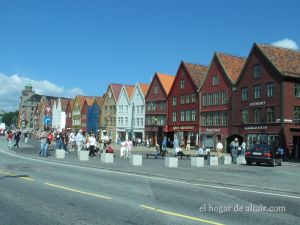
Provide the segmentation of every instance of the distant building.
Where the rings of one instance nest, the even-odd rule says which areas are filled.
[[[0,109],[0,123],[2,123],[2,119],[4,114],[5,114],[5,111],[2,109]]]

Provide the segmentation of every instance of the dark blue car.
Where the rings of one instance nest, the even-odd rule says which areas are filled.
[[[281,166],[282,164],[282,157],[283,153],[279,151],[273,146],[265,144],[256,144],[246,151],[245,156],[246,161],[247,165],[251,165],[254,162],[258,164],[262,163],[266,163],[269,164],[274,167],[274,166],[278,165]]]

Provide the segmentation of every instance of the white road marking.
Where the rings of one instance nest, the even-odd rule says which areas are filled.
[[[136,177],[153,180],[166,182],[179,184],[196,186],[210,188],[227,190],[234,191],[245,192],[249,193],[266,195],[271,196],[275,196],[294,199],[300,199],[300,196],[281,194],[269,192],[250,190],[249,189],[235,188],[225,186],[195,183],[185,181],[181,181],[167,178],[163,178],[155,177],[149,175],[145,175],[135,174],[127,172],[113,171],[108,169],[96,168],[87,167],[70,164],[61,163],[57,162],[42,160],[12,154],[1,149],[1,152],[8,155],[24,159],[40,162],[62,166],[84,169],[89,170],[101,171],[102,172],[114,174],[131,176]]]

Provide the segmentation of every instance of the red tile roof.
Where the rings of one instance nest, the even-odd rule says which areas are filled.
[[[103,105],[104,101],[104,97],[96,97],[95,99],[97,103],[100,107]]]
[[[139,86],[144,96],[145,97],[147,93],[150,86],[149,84],[142,83],[138,83]]]
[[[92,106],[94,102],[94,98],[86,97],[86,101],[88,106]]]
[[[270,61],[276,68],[278,71],[287,76],[300,77],[300,52],[298,51],[293,50],[285,48],[277,47],[271,45],[267,45],[259,44],[257,46],[261,51]]]
[[[175,80],[175,76],[169,75],[168,74],[164,74],[156,72],[156,74],[162,85],[167,95],[169,95],[169,93],[173,84],[174,80]]]
[[[208,67],[203,65],[187,63],[188,62],[183,62],[183,63],[185,67],[188,71],[194,83],[197,87],[198,88],[200,88],[202,84],[205,79],[208,69]]]
[[[133,85],[124,85],[125,87],[125,89],[127,93],[129,99],[131,99],[135,86]]]
[[[216,53],[216,55],[219,60],[219,61],[223,67],[224,70],[233,83],[235,83],[239,77],[244,65],[246,61],[246,58],[244,57],[240,57],[227,54],[223,53]]]

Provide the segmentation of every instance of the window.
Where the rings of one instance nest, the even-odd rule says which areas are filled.
[[[192,110],[191,112],[192,116],[192,121],[196,121],[196,110]]]
[[[140,112],[143,113],[144,113],[144,106],[142,106],[144,105],[140,106]]]
[[[202,117],[202,126],[207,126],[207,116],[205,113]]]
[[[254,79],[259,79],[261,77],[262,73],[262,69],[260,64],[254,64],[253,67],[253,73]]]
[[[221,125],[226,126],[228,125],[228,117],[227,112],[222,112],[221,115]]]
[[[175,122],[177,121],[177,116],[176,112],[173,112],[172,117],[172,121]]]
[[[242,123],[244,123],[244,124],[249,122],[249,116],[248,109],[244,109],[243,111],[242,109]]]
[[[184,89],[184,85],[185,86],[184,80],[180,80],[180,89]]]
[[[247,101],[248,99],[248,87],[243,87],[242,90],[242,101]]]
[[[213,114],[211,113],[209,113],[207,119],[207,125],[209,126],[213,126]]]
[[[274,82],[270,82],[272,83],[267,83],[267,97],[273,97],[274,95]]]
[[[254,99],[260,99],[261,97],[261,85],[255,85],[254,88]]]
[[[122,113],[123,113],[123,106],[119,106],[119,112]]]
[[[275,108],[273,107],[267,107],[267,122],[275,122]]]
[[[295,97],[300,98],[300,83],[295,83]]]
[[[191,111],[189,110],[188,109],[185,113],[185,120],[187,121],[191,121]]]
[[[186,103],[186,104],[190,103],[190,95],[186,95],[186,101],[185,99]]]
[[[147,102],[147,107],[148,111],[151,111],[152,107],[151,103],[153,102],[149,102],[148,104]]]
[[[192,103],[195,103],[196,101],[196,94],[192,94],[192,100],[191,98]]]
[[[139,113],[140,113],[140,107],[138,106],[136,106],[136,112]]]
[[[254,111],[254,122],[256,123],[260,123],[261,121],[261,117],[260,119],[261,115],[261,109],[259,108],[255,108]]]
[[[221,124],[221,119],[220,112],[219,114],[218,112],[214,114],[214,118],[215,124],[216,126],[220,126]]]
[[[214,94],[213,92],[214,104],[215,105],[220,105],[220,92],[215,92]]]
[[[217,74],[213,75],[213,86],[219,85],[219,78]]]
[[[224,92],[221,92],[221,99],[222,103],[220,104],[227,104],[228,103],[228,99],[227,94],[224,90]]]
[[[155,111],[156,109],[156,102],[152,102],[152,110]]]
[[[157,95],[158,93],[158,87],[154,87],[154,94]]]
[[[162,110],[166,110],[166,101],[161,101],[160,104],[160,109]]]
[[[126,105],[125,108],[125,113],[128,113],[128,105]]]
[[[300,106],[295,106],[294,109],[294,122],[296,123],[300,123]]]
[[[123,126],[123,117],[120,117],[120,126]]]
[[[203,106],[207,106],[207,95],[205,95],[207,94],[203,95]]]
[[[182,111],[180,113],[180,121],[183,122],[185,121],[185,113],[186,112]]]
[[[176,97],[173,97],[172,102],[173,106],[176,106],[177,102],[177,101]]]
[[[185,96],[181,96],[181,98],[180,103],[183,104],[185,103]]]
[[[208,106],[212,106],[213,104],[213,95],[214,94],[210,93],[208,95]]]

